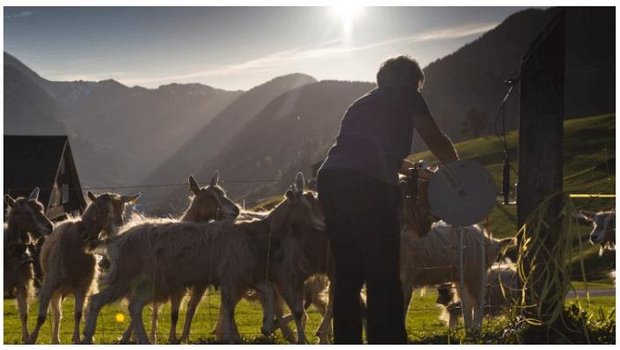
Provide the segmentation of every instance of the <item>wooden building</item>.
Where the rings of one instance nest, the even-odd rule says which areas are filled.
[[[46,214],[50,220],[55,221],[61,220],[71,213],[80,213],[85,209],[86,204],[67,136],[24,136],[4,135],[4,193],[13,197],[28,196],[34,187],[40,187],[39,201],[45,206]]]

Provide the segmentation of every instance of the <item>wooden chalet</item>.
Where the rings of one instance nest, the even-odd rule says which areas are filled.
[[[64,219],[69,214],[81,213],[85,208],[86,204],[69,142],[67,136],[26,136],[4,135],[4,193],[16,198],[22,196],[28,196],[34,187],[40,187],[39,201],[45,206],[46,214],[50,220],[55,221]]]

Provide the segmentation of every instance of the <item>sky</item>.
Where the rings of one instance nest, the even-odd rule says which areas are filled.
[[[46,79],[60,81],[114,79],[126,85],[152,88],[171,83],[199,83],[227,90],[247,90],[278,76],[300,72],[320,79],[374,81],[377,69],[384,59],[399,54],[409,54],[418,60],[423,67],[435,60],[449,54],[493,28],[510,15],[523,9],[519,7],[311,7],[273,7],[4,7],[4,51],[16,57]]]

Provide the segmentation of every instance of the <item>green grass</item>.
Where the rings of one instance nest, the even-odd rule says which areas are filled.
[[[569,120],[564,123],[564,190],[576,193],[615,193],[615,114]],[[455,144],[461,158],[476,161],[484,165],[491,174],[499,189],[502,182],[503,149],[496,136],[488,136]],[[500,210],[496,209],[490,217],[490,226],[499,237],[516,232],[516,223]],[[518,163],[517,151],[518,137],[518,131],[511,131],[506,137],[511,158],[511,179],[512,185],[517,181]],[[608,208],[614,205],[613,199],[576,199],[577,205],[581,207],[596,208]],[[432,162],[437,162],[430,152],[426,151],[413,155],[408,159],[415,161],[422,159]],[[516,206],[503,207],[511,216],[516,217]]]
[[[439,320],[440,309],[435,304],[436,292],[430,288],[425,295],[421,297],[419,290],[415,294],[406,321],[410,343],[426,343],[430,341],[449,342],[460,342],[463,336],[462,329],[454,333],[449,333],[445,324]],[[266,338],[260,334],[261,312],[260,305],[243,300],[237,307],[235,316],[239,330],[246,342],[269,343],[286,343],[278,330],[274,336]],[[115,344],[130,320],[125,304],[120,303],[104,307],[99,316],[95,338],[95,344]],[[212,291],[203,300],[197,311],[192,327],[191,337],[193,343],[207,343],[214,342],[213,330],[219,309],[219,295]],[[4,344],[13,344],[20,343],[21,335],[15,300],[4,300]],[[61,343],[70,343],[73,330],[73,298],[69,297],[63,303],[63,318],[61,322]],[[580,299],[584,308],[593,314],[603,311],[608,314],[615,306],[615,297],[591,297],[589,305],[585,299]],[[158,343],[167,343],[169,327],[169,305],[165,305],[160,311],[158,326]],[[319,313],[311,307],[308,314],[309,318],[306,330],[309,341],[313,343],[318,341],[314,334],[321,320]],[[508,323],[507,317],[494,319],[484,318],[483,330],[491,331]],[[51,325],[49,316],[40,333],[38,344],[49,344],[51,340]],[[39,304],[35,300],[30,307],[29,318],[29,330],[33,329]],[[150,308],[145,308],[144,321],[147,332],[150,327]],[[180,336],[185,313],[182,308],[177,334]],[[119,312],[125,316],[125,323],[116,323],[115,318]],[[602,284],[596,288],[610,287]],[[566,302],[574,301],[573,297]]]

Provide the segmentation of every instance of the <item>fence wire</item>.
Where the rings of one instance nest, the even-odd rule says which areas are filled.
[[[190,336],[193,341],[212,341],[214,337],[213,330],[218,320],[220,292],[210,289],[203,298],[195,314],[192,329]],[[121,336],[131,320],[125,305],[113,305],[104,307],[99,315],[95,335],[96,342],[113,343]],[[241,336],[247,338],[259,337],[262,313],[257,303],[249,305],[239,305],[236,309],[235,315]],[[414,297],[406,318],[415,318],[417,314],[423,313],[436,315],[433,322],[407,328],[410,339],[426,332],[436,332],[439,327],[448,328],[437,319],[443,309],[439,306],[423,307],[418,304],[419,297]],[[4,314],[4,342],[11,341],[19,342],[22,333],[19,326],[19,321],[16,308],[10,307],[5,303]],[[159,317],[157,334],[158,342],[167,342],[169,331],[169,323],[170,317],[169,306],[159,311]],[[61,332],[63,342],[70,341],[70,337],[73,333],[73,310],[65,303]],[[114,189],[159,188],[181,186],[187,186],[186,182],[171,184],[120,186],[85,187],[81,189]],[[29,297],[30,305],[28,316],[29,330],[33,328],[37,318],[38,310],[38,296]],[[587,193],[570,196],[574,198],[594,199],[613,198],[614,194]],[[314,320],[314,327],[307,326],[305,332],[311,339],[316,329],[316,318],[321,316],[315,309],[308,312]],[[235,180],[221,181],[221,183],[243,183],[276,182],[282,179],[258,179],[256,180]],[[185,321],[185,308],[181,307],[179,318],[177,326],[177,336],[180,337],[182,328]],[[142,317],[148,334],[150,334],[150,313],[146,307]],[[417,267],[422,270],[447,269],[456,270],[456,265]],[[51,326],[51,315],[49,315],[41,333],[41,340]],[[489,328],[492,321],[491,317],[487,313],[484,324]],[[499,305],[491,305],[486,297],[485,310]],[[124,316],[123,322],[117,319],[119,314]],[[460,322],[457,330],[462,330],[463,326]],[[489,289],[491,285],[487,282],[484,288]],[[450,288],[458,293],[454,284]],[[34,186],[20,190],[32,190]],[[8,189],[8,193],[20,188]],[[294,322],[288,325],[294,330]],[[457,281],[456,276],[452,275],[452,280]],[[186,300],[192,294],[186,293]],[[83,317],[80,332],[84,325]],[[249,319],[252,325],[246,325]],[[255,329],[255,331],[246,331],[246,329]],[[457,251],[454,244],[452,251]],[[460,248],[465,249],[466,245]]]
[[[221,293],[209,287],[198,307],[192,323],[190,338],[192,342],[199,341],[213,342],[215,338],[214,330],[218,319]],[[105,306],[99,314],[95,335],[96,343],[117,343],[130,323],[131,319],[125,301]],[[239,303],[235,311],[235,318],[241,336],[249,340],[261,336],[260,329],[263,315],[259,302],[246,300]],[[443,309],[439,306],[423,307],[418,304],[422,293],[415,296],[407,313],[407,318],[417,318],[421,313],[434,315],[434,321],[430,323],[423,323],[419,326],[406,328],[410,338],[414,338],[418,335],[428,332],[435,332],[440,328],[447,328],[438,318]],[[5,316],[4,342],[19,341],[22,334],[19,325],[17,307],[6,307],[5,303]],[[63,304],[60,332],[61,342],[70,342],[73,334],[73,305],[65,300]],[[170,320],[170,310],[169,305],[159,309],[156,335],[158,343],[168,343]],[[322,316],[316,307],[312,306],[307,310],[309,318],[308,324],[305,329],[306,335],[312,339]],[[29,304],[28,321],[30,332],[34,326],[38,313],[38,296],[31,296]],[[151,335],[151,323],[152,305],[144,309],[142,318],[147,335]],[[39,343],[44,343],[45,334],[50,334],[52,318],[50,313],[39,336]],[[177,325],[177,337],[180,338],[185,320],[185,308],[181,307]],[[6,328],[10,317],[15,319],[12,328]],[[289,322],[288,326],[295,332],[295,322]],[[186,292],[183,305],[192,294]],[[82,319],[80,332],[84,326],[86,314]],[[484,305],[485,309],[498,306]],[[462,329],[462,325],[458,325],[457,331]],[[289,315],[288,308],[284,316]],[[453,285],[452,289],[457,290]]]

